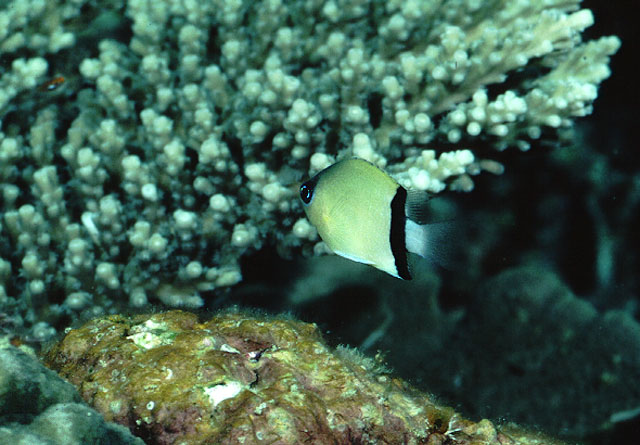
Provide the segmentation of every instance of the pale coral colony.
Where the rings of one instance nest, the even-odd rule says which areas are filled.
[[[203,304],[202,292],[231,287],[242,280],[239,258],[274,241],[282,255],[320,254],[326,250],[301,211],[296,192],[300,181],[338,160],[355,155],[383,168],[404,186],[436,193],[446,190],[472,191],[474,174],[502,172],[503,165],[474,151],[479,144],[496,148],[527,150],[537,140],[571,128],[574,118],[589,114],[600,83],[609,76],[608,60],[621,44],[616,36],[583,42],[582,32],[595,21],[578,0],[300,0],[296,1],[188,0],[9,0],[0,6],[0,304],[4,325],[28,329],[31,338],[44,340],[54,334],[54,320],[81,312],[102,313],[159,301],[169,306],[198,307]],[[57,88],[37,88],[59,75],[66,80]]]

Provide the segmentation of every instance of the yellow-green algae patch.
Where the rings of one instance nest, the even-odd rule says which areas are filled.
[[[135,344],[145,349],[151,349],[159,346],[171,344],[175,334],[163,323],[159,323],[153,320],[147,320],[147,321],[132,328],[128,337]]]
[[[239,312],[222,313],[205,322],[200,322],[195,314],[179,311],[150,315],[110,316],[94,320],[71,332],[45,356],[46,364],[76,385],[84,399],[110,420],[123,424],[150,444],[293,444],[298,443],[321,444],[472,444],[556,444],[560,442],[529,433],[512,425],[499,428],[486,419],[476,423],[460,417],[450,408],[437,405],[429,396],[386,374],[376,361],[342,349],[336,352],[324,343],[315,325],[286,318],[259,317]]]

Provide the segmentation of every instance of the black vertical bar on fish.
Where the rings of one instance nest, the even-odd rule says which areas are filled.
[[[406,234],[405,229],[406,221],[405,206],[407,198],[407,191],[401,186],[399,186],[394,197],[391,202],[390,246],[394,258],[397,271],[399,277],[406,280],[411,280],[411,276],[408,264],[408,256],[406,248]]]

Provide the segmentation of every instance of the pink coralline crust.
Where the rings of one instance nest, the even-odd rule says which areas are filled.
[[[121,423],[150,444],[186,443],[191,444],[354,444],[519,444],[540,443],[540,438],[513,427],[500,433],[488,419],[476,423],[460,418],[451,408],[439,406],[428,396],[411,388],[405,383],[381,372],[379,364],[348,349],[333,350],[324,343],[316,326],[287,318],[261,317],[239,312],[220,313],[207,322],[200,322],[195,314],[179,311],[131,316],[110,316],[94,320],[71,332],[45,355],[45,363],[77,386],[83,398],[109,420]],[[559,443],[544,439],[548,444]]]

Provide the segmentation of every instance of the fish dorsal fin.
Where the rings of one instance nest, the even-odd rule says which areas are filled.
[[[418,224],[424,224],[428,222],[429,210],[427,202],[433,197],[428,192],[419,190],[407,190],[407,198],[405,206],[405,212],[407,217]]]

